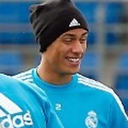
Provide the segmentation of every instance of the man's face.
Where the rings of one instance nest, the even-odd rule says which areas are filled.
[[[44,53],[45,63],[47,64],[48,70],[52,71],[52,72],[61,74],[62,75],[66,75],[73,74],[79,71],[81,62],[81,60],[86,49],[87,45],[87,38],[88,32],[86,30],[82,29],[74,29],[69,31],[68,31],[64,33],[58,38],[48,47],[46,52]]]

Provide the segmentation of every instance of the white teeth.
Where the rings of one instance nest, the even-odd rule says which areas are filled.
[[[71,58],[67,60],[70,60],[68,61],[74,62],[78,62],[79,60],[79,58]]]

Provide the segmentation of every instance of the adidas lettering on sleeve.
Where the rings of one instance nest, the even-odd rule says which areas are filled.
[[[52,107],[46,95],[43,90],[41,90],[36,86],[35,86],[32,84],[20,81],[5,75],[1,74],[0,75],[0,126],[3,128],[64,128],[61,123],[58,117]]]

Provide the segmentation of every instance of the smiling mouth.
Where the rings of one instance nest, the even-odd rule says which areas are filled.
[[[67,58],[68,61],[73,64],[79,64],[81,59],[79,58]]]

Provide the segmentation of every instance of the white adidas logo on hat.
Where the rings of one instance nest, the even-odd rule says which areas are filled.
[[[80,24],[74,17],[73,20],[70,22],[69,27],[80,26]]]

